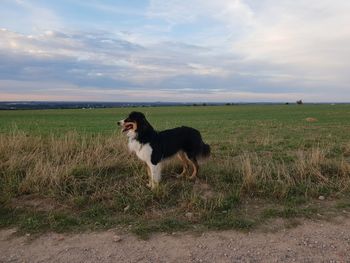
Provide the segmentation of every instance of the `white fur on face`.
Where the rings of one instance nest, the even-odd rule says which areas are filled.
[[[135,131],[131,129],[132,130],[128,130],[126,133],[126,136],[130,139],[135,139],[137,134],[136,133]]]
[[[132,138],[136,138],[136,132],[133,130],[131,129],[125,132],[125,133],[127,137]],[[122,131],[120,132],[124,133],[123,131],[125,123],[126,125],[127,123],[126,124],[125,119],[123,119],[117,122],[119,126],[123,127],[122,128]]]

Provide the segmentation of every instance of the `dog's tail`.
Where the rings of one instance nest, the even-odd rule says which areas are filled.
[[[204,143],[203,141],[200,148],[199,156],[198,157],[202,159],[204,159],[209,158],[211,151],[211,149],[209,145]]]

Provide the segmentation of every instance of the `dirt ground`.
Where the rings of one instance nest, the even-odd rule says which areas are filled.
[[[108,231],[76,234],[64,234],[50,233],[35,237],[28,235],[16,235],[14,229],[0,230],[0,262],[146,262],[290,262],[350,262],[350,217],[340,217],[331,221],[303,221],[299,226],[292,228],[285,228],[284,222],[276,221],[266,228],[246,233],[234,231],[226,231],[198,233],[191,233],[155,234],[148,240],[141,240],[132,234],[122,233],[112,229]]]

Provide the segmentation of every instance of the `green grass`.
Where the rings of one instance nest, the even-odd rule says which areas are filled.
[[[315,208],[317,207],[312,207],[302,208],[290,206],[286,206],[282,208],[271,208],[264,210],[262,214],[262,218],[266,218],[266,219],[279,217],[284,218],[306,217],[311,217],[315,215],[320,209]]]
[[[307,206],[320,195],[337,202],[335,209],[348,209],[348,199],[350,188],[350,105],[240,105],[236,106],[119,108],[110,109],[0,111],[0,206],[0,226],[4,227],[16,225],[24,231],[34,232],[43,230],[66,231],[81,229],[102,229],[120,225],[146,238],[150,232],[195,229],[249,229],[271,218],[311,217],[323,209]],[[117,120],[122,119],[132,110],[143,111],[155,128],[160,130],[183,125],[194,127],[201,131],[204,140],[212,146],[212,156],[207,162],[202,164],[198,182],[173,178],[171,174],[181,171],[180,164],[174,161],[165,166],[162,184],[155,192],[146,187],[147,180],[146,169],[137,158],[129,155],[126,146],[126,138],[122,136],[116,126]],[[54,205],[43,210],[32,206],[39,200],[50,200]],[[306,122],[307,117],[317,118],[317,122]],[[258,200],[261,205],[255,210],[253,200]],[[185,216],[191,212],[191,219]]]

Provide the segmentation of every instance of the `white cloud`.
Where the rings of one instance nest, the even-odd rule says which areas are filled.
[[[110,9],[108,5],[96,1],[84,4],[99,11],[134,16],[140,15],[145,23],[139,27],[131,27],[124,31],[107,29],[103,31],[90,30],[86,31],[64,25],[64,18],[60,17],[52,10],[29,1],[17,0],[17,6],[28,11],[25,21],[37,30],[19,33],[4,28],[0,29],[0,61],[0,80],[51,82],[74,87],[75,91],[64,89],[73,96],[80,93],[85,97],[92,94],[97,98],[106,98],[106,94],[120,98],[136,98],[152,100],[152,96],[162,100],[173,100],[185,96],[188,101],[197,100],[292,100],[303,97],[312,100],[349,100],[350,64],[350,2],[343,0],[299,0],[291,1],[263,0],[259,1],[249,0],[190,0],[186,1],[174,0],[151,0],[149,8],[144,12],[127,7],[120,8],[116,6]],[[20,82],[11,82],[8,87],[16,87]],[[74,0],[83,6],[84,1]],[[86,94],[79,92],[85,88]],[[51,87],[52,95],[56,91]]]
[[[81,87],[74,85],[62,83],[27,81],[4,81],[0,80],[0,90],[3,90],[1,100],[10,101],[19,100],[23,101],[40,100],[58,101],[62,100],[71,101],[118,101],[122,102],[133,101],[133,102],[156,101],[172,102],[176,101],[185,102],[204,102],[208,101],[217,102],[267,102],[295,101],[302,98],[306,101],[311,102],[342,102],[350,100],[350,96],[345,96],[340,98],[334,94],[330,96],[326,93],[308,94],[295,92],[289,93],[281,93],[275,92],[271,93],[249,92],[245,92],[233,90],[230,91],[217,89],[200,91],[197,89],[181,89],[177,90],[157,89],[104,89],[102,93],[99,87]],[[20,91],[12,91],[7,87],[16,86]],[[208,92],[210,95],[210,100],[208,100]]]
[[[228,26],[237,24],[246,25],[253,23],[253,13],[249,6],[244,3],[244,1],[238,0],[232,0],[228,1],[222,0],[213,1],[209,0],[192,0],[188,1],[174,0],[165,1],[159,0],[151,0],[148,11],[148,15],[151,17],[161,18],[173,24],[185,24],[198,22],[203,19],[214,19],[228,23]]]
[[[16,11],[11,9],[9,10],[5,9],[1,12],[2,20],[6,20],[15,21],[16,29],[21,29],[26,31],[39,30],[39,31],[50,28],[51,29],[59,29],[63,27],[63,22],[61,18],[55,11],[40,4],[36,1],[30,0],[4,0],[4,3],[10,3],[16,7]]]

